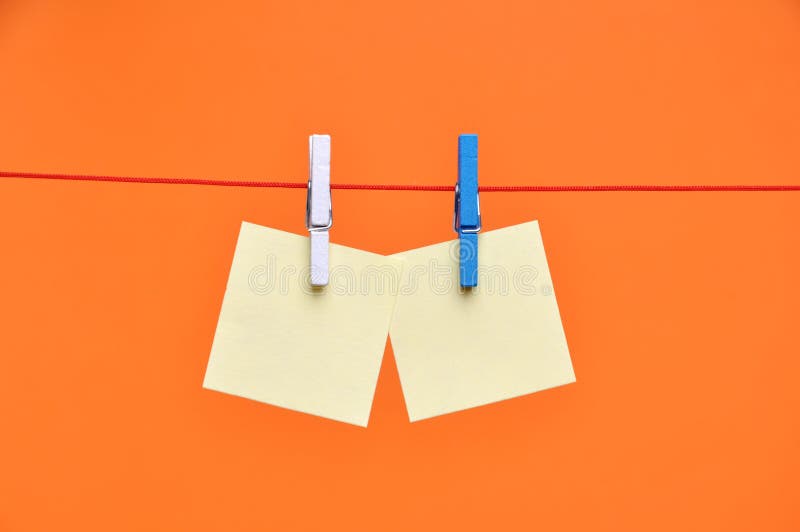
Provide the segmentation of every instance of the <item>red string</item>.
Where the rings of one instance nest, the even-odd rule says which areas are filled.
[[[537,185],[499,186],[485,185],[478,188],[482,192],[777,192],[800,191],[800,185]],[[124,183],[169,184],[265,188],[307,188],[307,182],[281,181],[223,180],[190,178],[169,178],[67,174],[0,171],[0,178],[43,179],[56,180]],[[413,191],[454,192],[454,185],[427,185],[331,183],[331,189],[348,190]]]

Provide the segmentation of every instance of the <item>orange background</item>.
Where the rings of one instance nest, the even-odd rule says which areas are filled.
[[[391,349],[387,348],[371,420],[366,430],[201,389],[201,385],[240,222],[249,221],[303,234],[305,192],[292,190],[48,182],[0,179],[0,362],[0,530],[742,530],[800,530],[800,411],[798,193],[613,193],[483,194],[484,230],[539,219],[579,382],[535,395],[409,425]],[[1,0],[0,5],[0,169],[131,175],[306,180],[308,134],[332,134],[334,182],[449,184],[455,180],[457,133],[479,132],[481,184],[738,183],[800,183],[800,4],[795,0],[447,2],[134,2]],[[451,239],[451,193],[335,191],[333,241],[384,254]]]

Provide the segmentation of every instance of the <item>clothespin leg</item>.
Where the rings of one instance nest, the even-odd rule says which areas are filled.
[[[326,286],[329,282],[329,233],[326,231],[315,231],[309,233],[310,239],[310,273],[311,285],[315,287]]]
[[[465,288],[475,288],[478,284],[478,235],[475,233],[460,233],[459,236],[460,250],[459,248],[460,266],[459,276],[460,278],[460,285]]]

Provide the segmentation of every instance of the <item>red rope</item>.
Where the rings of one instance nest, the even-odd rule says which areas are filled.
[[[173,184],[200,185],[241,187],[297,188],[306,188],[307,184],[303,183],[276,181],[219,180],[191,178],[170,178],[146,177],[91,175],[20,172],[10,172],[0,171],[0,178],[46,179],[53,180],[80,181],[126,183]]]
[[[549,185],[487,186],[479,186],[480,192],[777,192],[800,191],[800,185]],[[188,178],[169,178],[91,175],[0,171],[0,178],[45,179],[56,180],[124,183],[169,184],[267,188],[307,188],[307,182],[281,181],[223,180]],[[454,192],[454,185],[361,184],[333,183],[331,189],[348,190],[417,191]]]

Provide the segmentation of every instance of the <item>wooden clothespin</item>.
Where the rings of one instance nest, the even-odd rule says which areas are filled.
[[[318,287],[326,286],[329,281],[329,230],[332,225],[332,209],[330,183],[330,135],[310,135],[309,140],[309,156],[310,166],[307,196],[306,217],[306,226],[310,234],[310,276],[311,286]]]
[[[454,230],[458,233],[460,246],[459,255],[460,260],[459,275],[461,287],[467,288],[476,287],[478,283],[478,241],[477,234],[481,229],[481,218],[478,187],[478,137],[474,134],[463,134],[459,136],[458,151],[458,179],[455,187]]]

